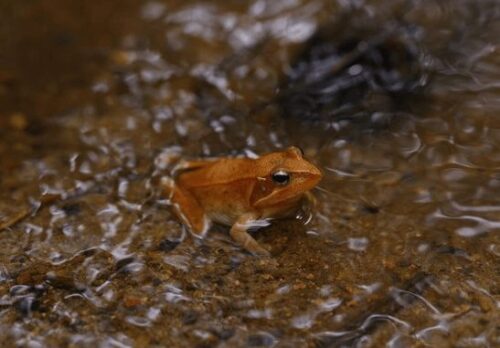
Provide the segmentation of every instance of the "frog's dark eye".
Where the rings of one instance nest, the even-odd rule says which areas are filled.
[[[272,181],[280,185],[285,185],[289,183],[290,177],[289,173],[283,170],[278,170],[272,174]]]

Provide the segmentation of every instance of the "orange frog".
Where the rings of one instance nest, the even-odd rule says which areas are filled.
[[[309,191],[321,180],[322,174],[318,168],[303,158],[302,152],[297,147],[291,147],[283,151],[270,153],[255,159],[245,158],[226,158],[184,162],[177,166],[175,180],[164,176],[161,182],[163,192],[169,200],[177,215],[194,235],[201,238],[206,234],[212,222],[230,226],[230,235],[236,242],[252,254],[269,255],[269,252],[257,243],[248,232],[249,227],[255,226],[255,221],[284,217],[291,214],[299,208],[303,198],[311,195]]]

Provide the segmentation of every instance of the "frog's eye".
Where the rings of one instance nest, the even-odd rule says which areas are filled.
[[[305,155],[304,154],[303,150],[299,147],[295,146],[292,146],[288,148],[287,151],[290,156],[296,158],[301,158]]]
[[[272,181],[280,185],[285,185],[289,183],[290,177],[289,173],[283,170],[278,170],[272,174]]]

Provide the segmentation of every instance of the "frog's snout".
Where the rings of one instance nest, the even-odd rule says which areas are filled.
[[[311,164],[311,167],[309,171],[311,179],[314,180],[315,180],[315,184],[321,180],[323,176],[323,174],[321,170],[317,167],[315,165]]]
[[[311,172],[312,172],[312,175],[316,177],[318,180],[318,181],[322,179],[323,175],[322,171],[318,168],[316,166],[312,165],[313,168]]]

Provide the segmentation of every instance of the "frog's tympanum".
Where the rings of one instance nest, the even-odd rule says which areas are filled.
[[[270,153],[255,159],[245,158],[226,158],[186,162],[181,164],[175,180],[166,177],[162,179],[163,193],[168,197],[177,215],[194,235],[201,238],[206,234],[212,222],[230,226],[230,235],[241,246],[253,254],[268,255],[268,251],[258,244],[247,231],[256,220],[280,218],[291,214],[300,207],[301,201],[320,180],[323,175],[319,169],[303,158],[301,150],[293,146],[283,151]]]

